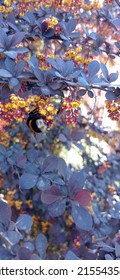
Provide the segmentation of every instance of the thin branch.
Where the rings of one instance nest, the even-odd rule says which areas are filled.
[[[116,4],[120,7],[120,1],[119,0],[115,0]]]

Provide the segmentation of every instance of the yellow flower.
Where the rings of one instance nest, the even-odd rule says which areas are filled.
[[[54,106],[51,104],[49,104],[46,109],[48,112],[52,113],[54,109]]]
[[[48,117],[47,115],[47,120],[50,121],[52,121],[54,118],[54,116],[50,115]]]
[[[9,7],[11,6],[11,0],[4,0],[4,4]]]
[[[46,111],[45,109],[41,109],[40,112],[41,114],[45,116],[47,112]]]
[[[71,6],[72,2],[72,0],[62,0],[62,4],[65,5]]]
[[[76,48],[75,51],[77,53],[81,52],[82,48],[82,46],[81,48],[80,46]]]
[[[82,102],[81,100],[79,101],[72,101],[71,103],[73,109],[74,107],[74,109],[79,107]]]
[[[77,62],[84,63],[84,59],[79,55],[76,55],[78,56],[75,56],[74,60]]]
[[[54,26],[58,24],[58,19],[56,17],[52,17],[52,22]]]
[[[11,103],[11,109],[18,109],[18,105],[13,103],[12,105]]]
[[[69,50],[69,51],[65,53],[65,56],[69,59],[74,58],[76,53],[75,52],[74,50]]]
[[[4,6],[0,6],[0,11],[1,13],[5,12],[5,7]]]
[[[26,105],[24,100],[19,100],[18,103],[18,105],[20,108],[24,108],[25,106]]]

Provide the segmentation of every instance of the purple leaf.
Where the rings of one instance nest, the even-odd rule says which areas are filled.
[[[24,32],[17,32],[12,36],[11,43],[11,47],[13,47],[20,43],[21,43],[21,42],[23,39],[26,33]]]
[[[86,134],[86,131],[77,130],[79,129],[76,127],[74,127],[71,132],[71,136],[74,141],[80,141],[80,140],[85,138]]]
[[[111,91],[107,91],[105,95],[106,99],[110,101],[112,101],[116,99],[116,97],[115,93]]]
[[[21,188],[24,189],[29,189],[33,188],[36,184],[38,177],[39,176],[29,173],[23,173],[19,179],[19,183]]]
[[[45,204],[49,205],[56,201],[61,199],[62,197],[59,189],[54,185],[49,189],[41,192],[41,201]]]
[[[9,57],[13,59],[16,59],[17,55],[17,51],[9,50],[11,51],[5,51],[4,54]]]
[[[12,260],[12,256],[13,257],[9,250],[5,249],[5,248],[0,246],[0,260]]]
[[[95,61],[90,62],[88,66],[88,70],[89,78],[91,78],[96,75],[99,71],[100,69],[100,65],[98,61],[94,60]]]
[[[110,82],[114,82],[116,79],[117,81],[118,75],[117,73],[111,73],[109,76],[109,80]]]
[[[4,29],[0,28],[0,47],[5,48],[6,47],[7,35],[3,30]]]
[[[60,133],[59,136],[59,140],[64,143],[68,142],[67,141],[67,138],[63,135],[65,134]]]
[[[78,91],[77,94],[79,96],[84,96],[86,93],[86,89],[82,89]]]
[[[11,208],[5,201],[1,200],[0,201],[0,222],[6,226],[8,226],[9,223],[11,219]]]
[[[74,19],[70,19],[66,25],[67,25],[67,32],[69,36],[75,29],[76,27],[76,20]]]
[[[89,84],[86,79],[85,77],[78,77],[78,84],[81,86],[85,87],[89,86]]]
[[[17,255],[16,259],[19,260],[30,260],[31,258],[31,251],[27,248],[21,246],[18,251],[17,254]]]
[[[113,260],[113,259],[110,254],[105,254],[105,260]]]
[[[58,159],[58,175],[64,179],[66,178],[67,170],[67,166],[65,161],[63,160],[65,159],[59,158]]]
[[[79,171],[77,172],[78,171],[73,172],[71,177],[70,178],[68,182],[68,185],[69,191],[72,197],[79,189],[83,188],[86,178],[86,174],[85,174],[84,170]]]
[[[14,231],[8,231],[3,234],[5,235],[3,235],[6,240],[10,240],[8,241],[12,244],[17,244],[23,237],[21,236],[23,235],[18,232]]]
[[[10,58],[6,58],[5,61],[5,65],[7,70],[11,72],[10,73],[14,74],[15,62],[11,59]]]
[[[73,61],[69,61],[65,62],[65,65],[64,65],[62,73],[64,77],[65,77],[71,73],[72,73],[74,69],[74,65]]]
[[[117,242],[115,242],[115,251],[116,257],[120,257],[120,244]]]
[[[2,155],[6,155],[6,151],[5,147],[1,144],[0,145],[0,152]]]
[[[55,217],[61,216],[64,212],[66,207],[66,200],[65,199],[63,200],[57,201],[48,206],[48,209],[50,216]]]
[[[25,214],[21,214],[18,218],[16,222],[16,225],[19,230],[26,230],[24,231],[29,230],[30,230],[32,225],[32,217],[29,215]]]
[[[23,61],[19,61],[15,66],[15,72],[17,76],[24,70],[25,66],[26,66],[25,61],[21,60]]]
[[[93,98],[94,94],[91,90],[88,90],[88,96],[91,98]]]
[[[86,209],[81,206],[78,206],[73,203],[72,204],[72,217],[74,221],[74,222],[79,230],[81,230],[90,231],[92,228],[92,218],[91,216]]]
[[[59,68],[57,65],[55,60],[51,58],[48,57],[46,60],[52,67],[58,70]]]
[[[17,157],[16,165],[21,168],[24,168],[25,166],[25,164],[27,160],[25,155],[24,154],[20,154],[18,158]]]
[[[74,252],[73,252],[70,250],[69,250],[66,255],[65,258],[65,260],[80,260],[80,258],[75,255]]]
[[[42,71],[38,69],[34,69],[34,73],[37,79],[42,83],[43,83],[44,79],[44,77]]]
[[[41,234],[38,235],[35,241],[35,244],[37,251],[39,254],[42,260],[43,259],[44,259],[46,254],[46,250],[48,245],[47,239],[45,235],[41,233]]]
[[[24,243],[24,247],[27,248],[32,252],[33,252],[35,248],[34,244],[30,241],[25,241]]]
[[[12,74],[8,71],[4,69],[0,69],[0,76],[4,78],[11,78],[12,76]]]
[[[49,179],[45,178],[43,177],[45,176],[40,176],[37,182],[36,187],[40,190],[44,191],[49,188],[51,183]]]
[[[33,56],[32,56],[28,62],[32,67],[37,68],[38,68],[38,61],[37,57]]]
[[[10,79],[9,80],[9,85],[14,87],[18,85],[19,81],[17,78],[12,78]]]
[[[49,172],[51,172],[57,170],[58,162],[58,158],[55,156],[48,156],[44,161],[42,169],[44,173]]]
[[[88,205],[89,204],[91,200],[91,196],[89,191],[84,189],[82,189],[72,198],[75,200],[79,203],[80,206],[84,206],[84,207]]]
[[[108,70],[105,64],[101,63],[101,68],[104,76],[107,81],[108,78]]]

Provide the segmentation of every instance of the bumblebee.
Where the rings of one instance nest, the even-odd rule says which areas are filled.
[[[43,133],[47,130],[47,126],[45,122],[46,121],[46,117],[40,114],[39,112],[39,108],[36,108],[30,112],[26,123],[27,123],[27,125],[33,133],[41,133],[39,132]]]

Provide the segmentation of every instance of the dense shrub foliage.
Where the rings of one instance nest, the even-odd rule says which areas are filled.
[[[120,136],[119,132],[120,114],[119,60],[120,54],[120,6],[119,1],[95,1],[69,0],[53,1],[5,0],[0,2],[0,194],[0,259],[24,259],[28,260],[45,259],[120,259],[120,236],[119,232],[120,224],[120,168]],[[30,112],[36,107],[43,118],[46,129],[44,133],[35,133],[27,126],[26,122]],[[98,103],[102,103],[110,121],[114,123],[114,130],[110,129],[107,124],[103,126],[104,120],[104,115],[101,123]],[[68,159],[69,153],[72,153],[72,159]]]

